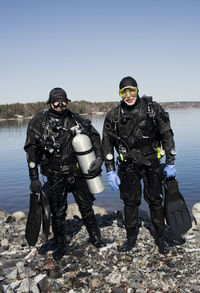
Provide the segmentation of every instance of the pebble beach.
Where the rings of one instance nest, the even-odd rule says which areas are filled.
[[[200,292],[200,226],[193,220],[192,228],[182,237],[175,237],[166,226],[165,237],[171,248],[170,252],[166,255],[159,254],[155,242],[155,232],[147,214],[140,210],[139,225],[139,232],[136,245],[131,251],[124,253],[118,252],[117,245],[122,244],[126,237],[123,221],[122,211],[108,212],[102,208],[94,207],[102,235],[108,245],[99,249],[88,243],[88,235],[75,204],[71,204],[69,209],[66,221],[66,238],[69,248],[65,256],[59,261],[55,261],[52,256],[54,245],[53,235],[50,230],[49,240],[46,242],[41,230],[36,247],[29,247],[25,238],[25,228],[27,216],[21,212],[10,214],[5,211],[0,211],[0,293],[22,293],[29,292],[38,293],[43,292],[47,293],[51,292],[88,293],[93,292],[118,293],[175,292]]]

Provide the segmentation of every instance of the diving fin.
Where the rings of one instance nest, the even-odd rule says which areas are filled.
[[[164,173],[164,169],[166,165],[167,164],[162,163],[162,165],[161,163],[157,169],[156,168],[156,173],[158,177],[162,182],[165,176]]]
[[[40,194],[32,193],[30,194],[29,211],[26,224],[25,235],[27,241],[30,246],[35,246],[36,242],[37,242],[40,230],[41,224],[42,211],[42,207],[40,201]]]
[[[40,195],[40,200],[42,208],[42,220],[43,234],[45,235],[46,239],[47,241],[48,239],[49,231],[50,227],[50,223],[51,213],[50,208],[49,201],[47,193],[43,190],[41,190]]]
[[[191,218],[186,204],[184,199],[179,190],[177,181],[174,176],[173,178],[168,178],[170,179],[165,178],[163,183],[164,183],[165,198],[164,199],[164,208],[166,220],[168,225],[171,229],[172,233],[175,235],[181,235],[185,233],[192,227]]]

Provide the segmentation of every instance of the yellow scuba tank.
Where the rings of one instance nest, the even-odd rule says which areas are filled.
[[[89,190],[92,194],[96,194],[102,192],[105,188],[102,177],[103,176],[99,175],[93,178],[87,178],[91,176],[89,176],[88,170],[90,167],[90,165],[96,158],[95,152],[94,152],[90,138],[86,135],[81,133],[78,129],[74,129],[76,134],[74,137],[72,141],[72,145],[77,157],[79,165],[82,171],[85,176],[86,180]]]

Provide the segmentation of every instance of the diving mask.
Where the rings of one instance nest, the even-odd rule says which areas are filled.
[[[129,86],[125,87],[119,90],[119,94],[124,100],[127,96],[128,93],[130,96],[134,96],[137,95],[138,90],[137,87],[132,86]]]

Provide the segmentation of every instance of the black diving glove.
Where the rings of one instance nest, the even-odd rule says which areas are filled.
[[[40,192],[42,187],[42,182],[41,184],[40,180],[33,180],[32,182],[31,180],[30,188],[31,192],[35,193],[39,193]]]
[[[96,173],[98,175],[101,171],[101,167],[103,162],[101,158],[96,158],[90,165],[90,169],[89,167],[88,172],[90,175],[94,175],[95,177]]]

